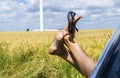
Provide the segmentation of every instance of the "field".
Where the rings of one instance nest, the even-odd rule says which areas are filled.
[[[84,78],[77,70],[65,61],[62,59],[56,56],[52,56],[48,54],[48,49],[55,33],[56,32],[0,32],[0,78]],[[97,30],[91,31],[93,30],[90,30],[86,31],[80,31],[76,33],[76,36],[77,40],[84,50],[91,56],[93,60],[97,61],[101,53],[109,39],[112,34],[113,30]]]

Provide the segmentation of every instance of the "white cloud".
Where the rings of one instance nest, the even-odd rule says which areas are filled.
[[[67,12],[72,10],[76,12],[78,16],[79,15],[82,15],[83,17],[80,23],[83,25],[84,25],[88,26],[90,22],[93,23],[89,25],[94,25],[93,24],[103,25],[105,20],[106,22],[110,21],[113,21],[120,18],[120,1],[118,0],[43,0],[44,6],[44,22],[46,26],[54,26],[52,27],[61,26],[61,27],[66,23],[67,19]],[[12,24],[18,26],[17,24],[18,22],[20,26],[23,26],[23,24],[30,24],[39,25],[39,0],[5,0],[0,0],[0,21],[4,21],[4,24],[6,21],[6,25]],[[118,19],[115,23],[116,25],[119,21],[120,22]],[[2,26],[2,22],[0,22],[0,26]],[[87,22],[88,24],[85,23]],[[9,22],[11,23],[8,23]]]
[[[34,5],[38,4],[39,3],[39,0],[25,0],[28,1],[29,4]],[[38,5],[38,6],[39,6],[40,5]]]
[[[119,7],[116,11],[120,13],[120,9]]]
[[[112,25],[118,24],[118,21],[116,21],[116,22],[113,20],[119,19],[120,15],[120,5],[118,5],[120,1],[118,0],[58,0],[60,1],[52,0],[43,0],[44,2],[44,16],[47,21],[48,17],[50,19],[50,23],[49,20],[46,25],[50,25],[51,23],[51,19],[53,23],[54,21],[54,25],[52,22],[52,26],[56,27],[56,23],[55,23],[56,21],[58,25],[58,21],[60,22],[59,25],[64,25],[60,23],[63,22],[65,23],[65,20],[67,16],[67,12],[72,10],[73,11],[77,13],[77,15],[81,15],[84,17],[80,20],[82,21],[80,25],[88,26],[97,25],[99,29],[99,26],[106,26],[103,24],[110,25],[112,28]],[[112,21],[116,23],[111,24],[107,23],[110,21]],[[57,16],[58,17],[60,16],[62,17],[56,20]]]
[[[0,8],[0,12],[4,12],[7,11],[7,12],[11,10],[11,8],[5,5],[4,5]],[[0,4],[0,6],[1,6],[1,5]]]
[[[112,0],[88,0],[90,1],[86,1],[86,6],[89,7],[93,6],[96,7],[107,7],[105,8],[109,7],[113,7],[114,5],[114,1]]]
[[[84,16],[89,12],[86,10],[72,10],[79,15]]]
[[[101,15],[99,14],[95,14],[91,15],[91,18],[89,19],[94,20],[101,18]]]
[[[44,7],[50,7],[48,8],[53,7],[57,7],[65,9],[77,8],[81,9],[82,8],[83,9],[91,7],[105,7],[105,8],[109,7],[113,7],[114,5],[114,1],[112,0],[62,0],[58,1],[54,0],[48,1],[49,0],[44,0]]]
[[[22,12],[27,11],[27,6],[23,3],[19,3],[20,8],[19,11],[21,12],[24,11]]]
[[[27,25],[33,25],[33,27],[31,28],[38,26],[39,28],[39,0],[28,0],[24,1],[12,0],[4,0],[0,2],[0,8],[1,6],[0,11],[0,21],[4,21],[2,22],[0,22],[0,28],[4,27],[5,24],[6,28],[9,26],[13,26],[16,28],[25,27]],[[9,27],[11,28],[13,27]],[[18,28],[17,30],[19,30]]]
[[[27,5],[28,9],[34,9],[39,8],[39,0],[25,0],[29,3],[25,4]]]

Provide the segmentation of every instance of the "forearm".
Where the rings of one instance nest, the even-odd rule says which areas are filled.
[[[84,75],[88,77],[93,70],[95,66],[95,62],[89,57],[77,43],[73,43],[71,47],[70,45],[69,47],[71,51],[71,52],[75,58],[78,64],[79,68]],[[73,48],[73,46],[74,46],[74,47]]]
[[[71,52],[71,51],[65,48],[62,50],[65,54],[63,55],[58,56],[62,58],[65,60],[75,67],[78,71],[82,73],[80,70],[80,69],[77,62]]]
[[[71,53],[75,59],[77,63],[80,70],[78,71],[83,72],[81,73],[87,77],[90,75],[94,68],[96,64],[83,50],[78,44],[76,40],[74,38],[75,43],[74,43],[70,41],[69,40],[69,36],[66,36],[64,39],[65,42],[67,46],[71,51]]]

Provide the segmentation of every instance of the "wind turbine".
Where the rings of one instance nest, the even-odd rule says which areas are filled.
[[[40,0],[40,31],[43,31],[43,0]]]

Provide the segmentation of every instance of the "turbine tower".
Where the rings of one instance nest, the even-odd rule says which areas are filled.
[[[40,31],[43,31],[43,0],[40,0]]]

